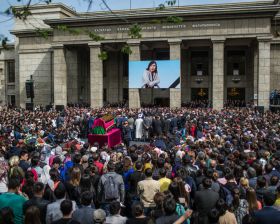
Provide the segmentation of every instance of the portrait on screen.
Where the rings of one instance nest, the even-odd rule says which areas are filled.
[[[133,61],[129,62],[129,88],[180,88],[180,60],[160,60],[156,61],[152,60],[150,61]]]

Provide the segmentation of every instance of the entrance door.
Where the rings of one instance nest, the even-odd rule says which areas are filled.
[[[230,101],[245,101],[245,88],[228,88],[227,91],[227,100]]]
[[[155,98],[154,101],[154,106],[165,107],[169,107],[170,105],[170,99],[168,98]]]
[[[192,88],[191,91],[191,101],[195,101],[208,100],[208,88]]]

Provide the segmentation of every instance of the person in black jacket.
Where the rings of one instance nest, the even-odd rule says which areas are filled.
[[[219,194],[211,189],[212,181],[210,178],[204,178],[202,182],[203,184],[204,189],[196,192],[194,201],[194,205],[198,213],[198,223],[204,224],[208,224],[208,214],[211,210],[211,209],[215,208],[216,202],[217,202],[219,198]]]
[[[154,136],[161,136],[163,131],[163,125],[159,115],[155,116],[155,118],[152,122],[153,132]]]
[[[23,204],[23,211],[25,215],[27,209],[32,206],[34,206],[38,207],[40,211],[40,215],[41,223],[44,224],[46,220],[46,214],[47,206],[50,202],[48,200],[44,200],[43,198],[44,190],[44,184],[40,182],[36,182],[34,185],[34,196]]]
[[[123,141],[127,148],[128,147],[129,147],[130,142],[132,139],[132,131],[129,125],[128,126],[128,121],[124,121],[123,125],[122,130]]]

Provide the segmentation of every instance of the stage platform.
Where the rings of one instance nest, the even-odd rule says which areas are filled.
[[[99,146],[103,146],[107,142],[109,147],[114,147],[114,146],[122,143],[121,133],[120,129],[116,128],[114,128],[107,133],[103,135],[97,134],[89,134],[88,137],[88,142],[92,145],[96,142],[100,143],[99,144]]]

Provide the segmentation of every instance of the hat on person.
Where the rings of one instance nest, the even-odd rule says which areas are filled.
[[[91,147],[90,151],[92,152],[96,152],[98,148],[96,147]]]
[[[104,210],[100,209],[98,209],[94,211],[93,214],[93,218],[95,223],[102,223],[104,222],[106,218],[106,214]]]

